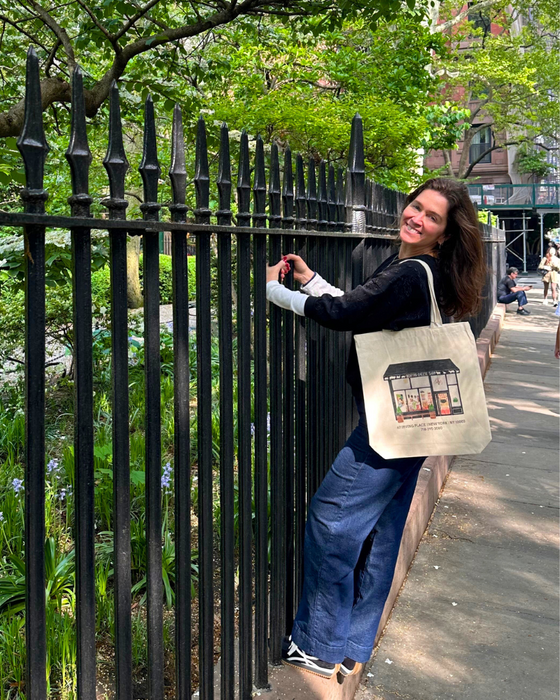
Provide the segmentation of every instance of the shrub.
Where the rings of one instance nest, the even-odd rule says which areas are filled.
[[[160,304],[171,304],[173,300],[172,267],[172,260],[171,256],[161,254],[159,257],[159,267],[160,273],[159,278],[160,300]],[[190,255],[187,259],[188,265],[188,275],[189,301],[194,301],[195,297],[196,279],[195,273],[196,257]],[[139,268],[141,281],[143,274],[143,255],[139,255]]]
[[[94,313],[106,313],[102,309],[110,309],[111,296],[110,281],[110,269],[108,264],[100,269],[92,272],[92,304]]]

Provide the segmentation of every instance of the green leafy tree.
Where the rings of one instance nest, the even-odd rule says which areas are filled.
[[[79,0],[47,6],[35,0],[22,0],[16,4],[3,0],[0,4],[0,19],[4,26],[2,38],[4,93],[4,110],[0,115],[0,136],[18,135],[23,122],[21,71],[27,44],[31,43],[40,49],[44,64],[42,87],[43,107],[70,102],[70,74],[77,62],[87,71],[85,99],[88,117],[95,116],[108,95],[112,81],[126,78],[133,94],[139,94],[145,86],[160,97],[172,99],[176,81],[188,65],[193,38],[206,36],[210,30],[230,24],[243,17],[251,17],[254,23],[267,16],[275,16],[287,22],[294,19],[310,20],[316,33],[341,25],[344,20],[364,17],[373,25],[382,17],[395,15],[403,9],[398,0],[314,0],[310,2],[299,0],[213,0],[193,0],[181,3],[152,0],[142,3],[135,0],[106,0],[102,2]],[[154,72],[160,71],[168,78],[154,85]]]
[[[430,33],[419,12],[404,13],[390,22],[381,20],[374,30],[363,21],[355,21],[317,36],[306,26],[293,27],[271,21],[257,24],[244,20],[232,27],[215,34],[199,52],[189,79],[191,85],[196,87],[201,108],[218,122],[225,121],[234,129],[247,128],[252,134],[261,133],[267,142],[289,143],[292,149],[331,162],[345,164],[352,116],[358,111],[363,118],[367,168],[377,181],[392,187],[407,188],[417,180],[418,154],[421,148],[452,147],[458,135],[457,124],[465,114],[450,104],[436,105],[431,103],[441,80],[426,70],[433,53],[447,52],[443,38]]]
[[[461,0],[445,0],[439,7],[439,15],[433,16],[432,32],[447,37],[450,53],[434,56],[433,70],[445,80],[446,88],[440,92],[438,103],[452,100],[467,111],[462,138],[462,150],[458,171],[459,178],[467,178],[475,165],[489,153],[499,148],[514,146],[541,152],[558,150],[558,99],[560,91],[560,30],[557,5],[546,0],[526,1],[484,0],[465,9]],[[490,125],[494,140],[469,161],[470,146],[477,134]],[[452,174],[450,150],[443,150],[448,170]]]

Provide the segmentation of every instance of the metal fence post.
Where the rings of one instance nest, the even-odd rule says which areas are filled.
[[[95,700],[96,695],[95,594],[94,448],[93,423],[93,402],[91,274],[91,230],[87,228],[73,228],[71,232],[73,268],[73,316],[75,343],[75,431],[74,439],[76,538],[77,656],[77,693],[80,700]],[[72,132],[66,156],[71,168],[73,193],[69,200],[73,216],[89,217],[91,200],[88,189],[88,174],[92,157],[88,146],[81,69],[76,65],[72,77]]]
[[[26,371],[25,384],[26,417],[25,438],[25,554],[26,576],[26,645],[27,655],[26,678],[26,694],[29,700],[47,700],[46,661],[46,624],[44,551],[45,545],[45,286],[45,225],[30,225],[24,227],[25,263],[25,367]],[[21,194],[26,214],[44,214],[48,194],[43,185],[44,165],[49,148],[44,135],[38,57],[32,47],[27,53],[27,64],[24,125],[17,144],[25,164],[26,186]]]
[[[127,232],[123,221],[123,228],[111,229],[110,236],[112,360],[112,408],[113,418],[112,433],[113,455],[113,537],[115,577],[115,646],[116,690],[117,700],[132,700],[132,640],[131,617],[131,553],[130,530],[130,470],[128,376],[127,261]],[[102,202],[109,209],[109,219],[125,219],[125,212],[129,202],[124,198],[125,176],[129,166],[124,149],[118,89],[114,80],[110,92],[109,140],[107,154],[103,162],[109,178],[110,197]]]

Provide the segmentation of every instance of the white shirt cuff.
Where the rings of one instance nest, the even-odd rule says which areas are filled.
[[[277,281],[274,280],[267,283],[266,288],[266,296],[269,301],[282,308],[290,310],[300,316],[304,316],[304,306],[308,298],[297,291],[289,290]]]
[[[328,294],[334,297],[344,295],[344,291],[337,288],[327,282],[317,273],[315,273],[311,280],[301,287],[301,291],[310,296],[319,297],[325,294]]]

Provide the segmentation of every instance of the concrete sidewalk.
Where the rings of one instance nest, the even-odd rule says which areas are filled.
[[[456,458],[430,524],[421,541],[415,559],[374,656],[366,668],[355,700],[543,700],[559,700],[558,582],[559,390],[559,363],[552,354],[558,320],[551,306],[542,306],[542,283],[535,276],[522,282],[536,284],[529,296],[531,316],[519,316],[510,304],[499,343],[495,349],[485,383],[494,440],[481,455]]]

